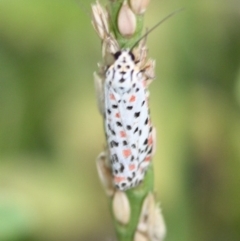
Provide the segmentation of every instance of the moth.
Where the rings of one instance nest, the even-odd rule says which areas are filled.
[[[121,190],[125,190],[137,186],[143,179],[148,166],[152,158],[153,150],[153,145],[155,140],[155,136],[153,133],[153,127],[151,121],[148,100],[147,79],[144,72],[144,69],[140,69],[131,50],[123,50],[117,51],[114,55],[115,60],[113,64],[108,67],[105,72],[104,95],[104,114],[105,132],[110,155],[110,160],[115,186]]]

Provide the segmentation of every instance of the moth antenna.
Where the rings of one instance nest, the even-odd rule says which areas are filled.
[[[168,19],[179,13],[185,9],[183,8],[179,8],[181,9],[178,9],[174,11],[165,17],[161,20],[155,25],[151,28],[137,40],[131,48],[130,51],[132,51],[135,46],[144,38],[154,30],[160,25]]]

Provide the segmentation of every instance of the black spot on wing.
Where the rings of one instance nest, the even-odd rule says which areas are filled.
[[[123,77],[118,81],[121,83],[123,83],[126,79],[123,78]]]
[[[113,130],[111,130],[112,135],[114,135],[115,137],[116,133],[114,130]]]
[[[143,144],[143,145],[147,145],[148,143],[148,139],[146,138]]]
[[[115,72],[116,72],[113,68],[113,74],[112,79],[116,78],[115,77]]]
[[[152,146],[149,151],[148,150],[147,154],[151,154],[152,152]]]
[[[125,126],[127,127],[127,130],[131,130],[133,128],[129,125]]]
[[[134,117],[137,118],[140,116],[140,112],[135,112]]]
[[[134,131],[135,134],[138,130],[138,126]]]
[[[124,170],[124,166],[121,162],[120,166],[121,164],[119,171],[122,173]]]
[[[147,145],[144,151],[146,153],[148,149],[149,146]]]
[[[119,143],[115,141],[111,141],[110,144],[111,147],[118,147]]]
[[[148,117],[147,117],[144,123],[146,126],[148,123]]]
[[[118,121],[116,122],[117,126],[122,127],[122,123]]]
[[[112,159],[113,162],[119,162],[118,156],[115,154],[113,154]]]
[[[125,146],[128,144],[126,140],[124,140],[123,143],[124,147]]]
[[[130,75],[131,75],[131,81],[133,79],[133,75],[134,71],[132,68]],[[134,84],[135,86],[131,86],[134,88],[136,86],[136,84]]]
[[[130,182],[133,180],[131,179],[133,178],[129,177],[126,179]]]

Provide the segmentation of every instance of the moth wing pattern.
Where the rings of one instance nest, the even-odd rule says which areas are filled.
[[[114,88],[114,84],[112,83],[116,78],[114,76],[114,70],[110,70],[110,75],[106,80],[104,91],[105,98],[105,125],[106,137],[110,153],[112,171],[114,178],[114,182],[117,188],[124,190],[137,186],[143,179],[147,168],[151,159],[152,153],[152,127],[149,115],[148,98],[148,93],[143,75],[139,69],[134,66],[134,69],[131,75],[125,78],[130,78],[131,86],[124,91]]]

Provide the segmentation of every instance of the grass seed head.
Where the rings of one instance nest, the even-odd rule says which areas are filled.
[[[129,6],[126,1],[124,1],[121,8],[119,12],[118,19],[118,29],[122,36],[126,37],[130,37],[135,33],[136,29],[136,17],[135,15]]]

